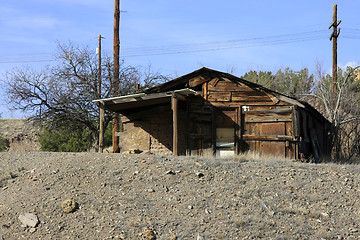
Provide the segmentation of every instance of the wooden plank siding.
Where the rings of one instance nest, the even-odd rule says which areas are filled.
[[[198,70],[137,94],[106,99],[95,100],[99,106],[103,104],[105,109],[121,113],[124,129],[121,139],[122,149],[138,148],[142,150],[157,153],[181,155],[181,154],[210,156],[211,155],[227,156],[247,151],[251,151],[298,159],[309,159],[313,157],[317,159],[330,153],[330,123],[315,109],[306,103],[248,81],[229,74],[205,68]]]
[[[294,151],[296,149],[295,138],[293,130],[293,118],[294,110],[293,106],[281,101],[276,103],[273,100],[269,95],[258,89],[254,89],[244,84],[233,82],[227,79],[215,78],[210,81],[203,84],[202,90],[202,95],[207,102],[221,111],[222,117],[216,117],[216,126],[233,126],[235,135],[235,149],[237,153],[247,150],[254,151],[259,151],[268,154],[279,155],[293,158],[297,157]],[[243,111],[242,106],[248,106],[249,110]],[[233,123],[225,123],[230,119]],[[213,135],[215,130],[213,125]],[[226,110],[228,108],[233,110]]]

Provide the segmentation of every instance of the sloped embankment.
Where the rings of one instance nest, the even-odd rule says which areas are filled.
[[[21,153],[0,153],[0,236],[4,239],[261,239],[360,239],[360,224],[359,177],[360,167],[356,165],[308,164],[274,160],[216,159],[185,157],[166,157],[142,154],[136,155],[86,153],[49,153],[43,152]],[[39,221],[36,227],[24,227],[18,217],[26,213],[34,213]],[[65,199],[73,199],[78,205],[78,209],[71,213],[64,213],[61,204]]]
[[[41,129],[37,127],[31,122],[26,119],[17,119],[0,119],[0,133],[2,137],[9,139],[10,145],[9,151],[12,152],[40,151],[40,144],[38,140],[38,135]]]

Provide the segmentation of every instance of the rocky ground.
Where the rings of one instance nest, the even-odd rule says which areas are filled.
[[[168,157],[144,154],[137,155],[85,153],[48,153],[44,152],[12,153],[0,153],[0,239],[174,239],[341,239],[360,239],[360,165],[313,164],[292,162],[283,160],[238,158],[221,159],[186,157]],[[72,205],[69,199],[75,201],[77,205],[75,211],[64,212],[64,207]],[[35,216],[34,224],[24,222],[25,216]]]
[[[26,119],[17,119],[11,118],[13,119],[0,119],[0,136],[4,138],[9,139],[10,143],[10,147],[9,147],[8,151],[13,152],[39,151],[41,147],[38,138],[40,131],[40,127],[36,126],[30,121]]]

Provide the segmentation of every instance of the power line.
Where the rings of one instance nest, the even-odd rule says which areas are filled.
[[[284,44],[300,42],[304,42],[325,39],[329,36],[327,30],[314,30],[316,31],[311,31],[295,33],[267,36],[237,39],[222,41],[183,44],[163,46],[132,48],[122,50],[123,58],[133,57],[148,56],[160,55],[179,54],[195,52],[217,51],[224,50],[233,49],[254,47],[272,45]],[[15,55],[10,55],[0,56],[0,63],[16,63],[39,62],[44,62],[57,61],[51,54],[17,54]],[[356,37],[356,35],[352,36],[346,34],[345,36],[352,37]]]

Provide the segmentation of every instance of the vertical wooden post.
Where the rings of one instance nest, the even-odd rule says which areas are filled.
[[[337,28],[341,22],[342,21],[337,22],[337,4],[333,4],[333,21],[329,28],[333,27],[333,32],[330,38],[333,42],[333,56],[332,75],[332,105],[333,109],[335,109],[336,101],[335,96],[336,92],[337,76],[337,39],[340,33],[340,28],[338,32]]]
[[[104,130],[104,102],[100,102],[99,105],[99,145],[98,152],[102,153],[103,151]],[[101,65],[101,41],[102,37],[103,36],[99,35],[99,42],[98,53],[99,57],[98,62],[98,99],[101,99],[102,94],[101,93],[101,86],[102,82]]]
[[[102,36],[100,35],[99,34],[99,38],[98,42],[99,40],[98,53],[99,56],[98,61],[98,99],[101,99],[101,92],[102,76],[102,71],[101,64],[102,66],[101,62],[102,58],[101,53],[101,49],[102,45],[101,47]]]
[[[114,43],[113,41],[114,47],[114,63],[113,84],[113,96],[115,97],[119,95],[119,84],[120,86],[119,78],[119,74],[120,62],[119,58],[120,50],[119,31],[120,13],[119,4],[119,0],[115,0],[114,22]],[[115,112],[114,111],[113,118],[113,151],[114,153],[118,151],[119,142],[119,138],[120,137],[116,136],[116,132],[118,132],[119,126],[119,114]]]
[[[217,138],[216,133],[216,109],[215,107],[211,107],[211,121],[212,127],[211,125],[212,131],[212,139],[213,155],[216,156],[216,136]]]
[[[99,124],[99,147],[98,151],[99,153],[103,153],[103,149],[104,133],[104,122],[105,114],[104,107],[104,103],[102,100],[99,105],[100,109]]]
[[[173,119],[173,155],[177,156],[178,154],[178,145],[179,141],[178,136],[178,100],[175,93],[173,93],[172,96],[171,101],[172,105]]]
[[[186,104],[186,156],[190,156],[191,155],[190,146],[190,125],[191,127],[190,120],[190,113],[191,103],[189,99],[187,99]]]

